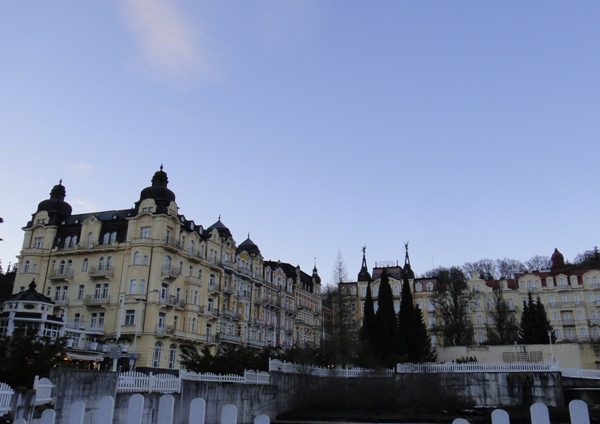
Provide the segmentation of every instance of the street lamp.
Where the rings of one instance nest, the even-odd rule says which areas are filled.
[[[550,349],[551,353],[552,361],[554,363],[556,362],[555,359],[553,351],[552,340],[552,330],[550,329],[548,329],[547,332],[549,340],[550,345]]]

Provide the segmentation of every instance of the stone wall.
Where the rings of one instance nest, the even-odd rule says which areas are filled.
[[[324,378],[307,375],[293,375],[272,372],[270,386],[188,381],[183,381],[181,394],[174,394],[175,401],[174,422],[184,422],[188,419],[190,402],[199,396],[206,401],[206,424],[216,424],[220,423],[220,412],[224,405],[232,404],[237,407],[239,424],[252,424],[255,417],[260,414],[267,414],[273,421],[278,415],[297,409],[310,408],[314,409],[339,408],[339,410],[356,409],[383,409],[405,404],[433,405],[437,407],[462,405],[466,406],[485,405],[504,406],[529,405],[539,400],[548,405],[564,406],[561,377],[559,373],[490,373],[398,374],[393,377],[351,378]],[[86,423],[91,421],[92,417],[103,412],[96,407],[103,395],[115,396],[115,423],[125,424],[129,393],[115,393],[117,374],[112,372],[70,370],[57,368],[52,371],[50,378],[55,385],[57,422],[67,422],[70,405],[76,400],[82,400],[86,406]],[[160,393],[143,394],[145,399],[145,422],[150,424],[156,423]]]

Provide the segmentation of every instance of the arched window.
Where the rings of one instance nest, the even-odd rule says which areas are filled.
[[[194,254],[195,250],[195,244],[194,240],[191,240],[189,246],[188,250],[189,254]]]
[[[202,269],[199,269],[198,274],[199,281],[202,282]]]
[[[183,237],[182,235],[180,243],[180,247],[181,249],[185,249],[185,243],[186,239],[184,235]]]
[[[89,248],[93,246],[94,239],[93,234],[92,232],[89,232],[87,236],[87,247]]]
[[[30,261],[28,260],[26,260],[24,266],[23,272],[26,273],[28,273],[30,268]]]
[[[105,258],[103,257],[101,257],[99,261],[98,270],[102,271],[103,270],[105,269]]]
[[[427,285],[427,291],[433,291],[433,282],[428,282]]]
[[[103,244],[109,244],[110,237],[110,233],[108,232],[106,232],[103,236]]]
[[[175,367],[176,360],[177,354],[177,347],[175,344],[171,344],[169,348],[169,359],[168,368],[170,369],[174,369]]]
[[[106,269],[108,270],[112,269],[112,266],[113,260],[112,256],[108,256],[110,257],[107,257]]]
[[[172,260],[170,256],[169,255],[165,255],[163,258],[163,268],[165,269],[169,269],[171,268]]]
[[[190,265],[189,268],[189,276],[193,276],[193,265]]]
[[[213,287],[215,283],[215,275],[211,273],[209,277],[209,286]]]
[[[153,349],[152,362],[152,366],[156,368],[160,368],[160,365],[162,353],[162,349],[163,345],[162,342],[158,341],[159,342],[156,342]]]
[[[110,237],[110,243],[116,242],[117,237],[117,233],[118,232],[115,231],[111,232]]]
[[[88,264],[89,266],[88,258],[84,258],[82,264],[81,272],[87,272],[88,270]]]
[[[135,251],[133,257],[133,265],[139,265],[140,263],[140,253],[139,251]]]
[[[59,265],[58,272],[60,273],[64,273],[66,264],[65,260],[61,260]]]
[[[70,235],[65,238],[64,246],[65,248],[70,246],[71,241],[71,237]]]
[[[415,284],[415,291],[417,292],[421,292],[422,290],[422,285],[420,282]]]
[[[77,235],[73,235],[71,239],[70,247],[71,245],[71,247],[75,247],[77,244],[78,239]]]
[[[66,271],[67,271],[71,269],[72,267],[72,263],[74,262],[70,259],[69,259],[66,264],[65,272]]]

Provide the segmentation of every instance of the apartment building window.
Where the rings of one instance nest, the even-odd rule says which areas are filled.
[[[593,302],[593,296],[592,294],[588,294],[587,297],[587,301],[589,302]]]
[[[361,287],[361,296],[366,296],[366,287]]]
[[[396,296],[397,295],[400,293],[400,286],[396,285],[394,285],[393,288],[393,292]]]
[[[137,292],[137,279],[132,279],[130,280],[129,289],[129,294],[136,294]]]
[[[400,309],[400,301],[396,300],[394,302],[394,309],[396,313],[398,313]],[[355,306],[354,304],[353,306]]]
[[[514,308],[514,300],[511,298],[508,299],[508,304],[509,308],[512,308],[510,309]]]
[[[209,279],[209,285],[212,289],[214,287],[215,283],[215,276],[214,274],[210,274]]]
[[[158,341],[159,342],[156,342],[153,349],[152,360],[152,366],[156,368],[160,367],[161,358],[162,354],[162,346],[163,348],[162,342]]]
[[[139,265],[140,263],[140,258],[141,256],[139,251],[135,251],[133,257],[133,265]]]
[[[34,240],[34,248],[42,248],[43,244],[43,237],[36,237]]]
[[[158,318],[157,325],[158,328],[163,329],[166,327],[166,313],[164,312],[159,312]]]
[[[579,294],[574,294],[574,302],[580,302],[580,298]]]
[[[562,295],[561,298],[561,302],[566,303],[564,302],[568,302],[568,296],[564,295]]]
[[[559,330],[555,330],[555,334],[557,339],[560,339],[561,337],[561,331]]]
[[[578,311],[577,314],[577,319],[579,320],[583,320],[583,313],[582,311]]]
[[[416,283],[415,286],[415,291],[417,292],[421,292],[422,290],[422,284],[420,283]]]
[[[194,290],[193,293],[193,304],[198,306],[199,302],[198,290]]]
[[[84,295],[84,290],[85,286],[83,285],[79,285],[78,288],[78,293],[77,298],[79,299],[83,299]]]
[[[163,282],[161,286],[161,290],[160,295],[161,295],[161,299],[168,299],[170,286],[168,283]]]
[[[552,287],[554,286],[553,279],[550,277],[549,276],[546,280],[546,286],[548,287]]]
[[[208,299],[207,308],[208,312],[212,312],[213,310],[214,302],[215,301],[211,298]]]
[[[106,269],[108,270],[112,269],[113,260],[112,256],[108,256],[107,259],[106,265]]]
[[[598,278],[599,277],[596,276],[592,277],[592,283],[593,285],[597,285],[598,283]]]
[[[74,326],[75,328],[79,328],[81,326],[79,325],[81,322],[81,314],[79,313],[75,313],[74,316]]]
[[[105,258],[103,257],[102,256],[99,260],[98,270],[102,271],[103,270],[105,269]]]
[[[146,255],[143,256],[142,265],[143,265],[147,266],[149,263],[149,257]]]
[[[109,283],[104,283],[102,287],[102,298],[106,299],[107,298],[109,297]]]
[[[81,270],[82,272],[86,272],[88,271],[89,263],[88,258],[84,258],[82,262],[82,266]]]
[[[126,310],[125,315],[125,321],[124,325],[127,326],[134,326],[135,324],[135,310]]]
[[[169,357],[168,368],[170,369],[174,369],[175,367],[176,358],[177,354],[177,347],[175,344],[171,344],[169,348]]]
[[[555,312],[553,312],[552,315],[552,319],[555,321],[559,320],[558,319],[558,314]]]
[[[549,303],[552,305],[556,304],[555,303],[555,295],[554,297],[553,295],[549,297]]]
[[[102,288],[102,284],[95,284],[94,291],[94,297],[95,299],[99,299],[101,296]]]
[[[429,292],[433,291],[433,282],[428,282],[426,286],[427,286],[427,291],[431,291]]]
[[[434,316],[430,316],[429,319],[429,326],[432,327],[436,325],[436,318]]]
[[[378,296],[379,288],[380,287],[374,287],[373,290],[373,294],[374,296]]]
[[[151,227],[147,226],[143,227],[141,227],[140,232],[140,237],[143,238],[150,238],[150,231]]]
[[[28,260],[26,260],[24,265],[23,272],[24,273],[29,273],[30,265],[30,261]]]
[[[96,329],[102,329],[104,326],[105,314],[106,313],[102,312],[97,313],[95,312],[91,314],[90,325],[90,327]]]
[[[476,318],[476,323],[479,324],[483,324],[483,319],[481,315],[477,315]]]
[[[560,278],[559,279],[559,286],[567,286],[567,282],[566,278],[562,277]]]
[[[179,315],[178,317],[177,315],[173,317],[173,327],[176,331],[178,329]]]

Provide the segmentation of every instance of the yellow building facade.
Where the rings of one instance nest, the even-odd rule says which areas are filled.
[[[123,367],[135,360],[135,367],[178,369],[181,346],[209,347],[214,351],[221,344],[231,344],[252,347],[319,344],[322,336],[321,319],[321,284],[316,268],[310,276],[298,268],[292,273],[285,271],[289,264],[265,262],[257,245],[249,237],[238,246],[229,230],[220,220],[206,228],[178,213],[175,195],[168,187],[168,178],[162,167],[152,177],[152,185],[142,190],[133,209],[74,214],[65,199],[66,191],[61,182],[54,187],[49,199],[42,201],[24,229],[25,235],[19,259],[20,266],[15,281],[15,293],[24,290],[34,279],[40,292],[62,307],[68,344],[75,357],[85,357],[84,352],[97,350],[118,358]],[[310,319],[304,313],[311,310]]]

